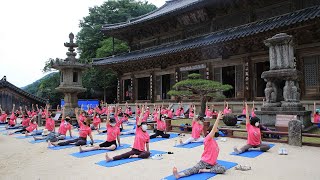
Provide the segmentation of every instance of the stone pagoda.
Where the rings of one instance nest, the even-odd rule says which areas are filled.
[[[262,107],[261,111],[257,111],[257,116],[259,116],[263,124],[271,126],[277,125],[277,122],[284,121],[285,118],[292,117],[297,120],[300,120],[304,128],[306,129],[312,125],[311,120],[311,112],[305,110],[305,109],[300,102],[300,98],[301,92],[299,86],[299,82],[302,76],[302,72],[297,70],[295,64],[294,55],[293,40],[292,36],[288,35],[284,33],[280,33],[264,41],[265,45],[269,47],[270,70],[263,72],[261,76],[266,82],[265,95],[266,101]],[[287,119],[287,121],[294,120],[293,119]]]
[[[86,64],[80,63],[78,59],[76,57],[77,53],[75,52],[75,48],[79,46],[74,42],[74,37],[73,33],[70,33],[69,36],[70,42],[64,43],[64,46],[67,47],[69,52],[66,53],[67,57],[65,60],[61,61],[57,60],[55,61],[51,61],[51,67],[60,71],[60,86],[55,89],[59,92],[65,93],[64,94],[64,101],[65,113],[72,116],[74,113],[74,108],[78,107],[78,99],[77,95],[80,93],[87,91],[85,90],[87,89],[82,86],[82,72],[91,67],[91,64]]]

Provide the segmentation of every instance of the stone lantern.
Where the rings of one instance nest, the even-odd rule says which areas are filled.
[[[60,85],[55,89],[59,92],[65,93],[64,94],[64,103],[65,113],[69,115],[74,115],[74,108],[78,107],[78,99],[77,95],[80,93],[87,91],[85,90],[87,89],[82,86],[82,72],[91,67],[91,64],[87,64],[81,63],[79,61],[76,57],[77,53],[76,53],[74,48],[78,47],[78,45],[73,41],[74,37],[73,33],[70,33],[69,36],[70,42],[64,43],[64,46],[68,48],[68,52],[66,53],[67,57],[67,58],[62,61],[57,60],[51,62],[52,68],[56,69],[60,71]]]

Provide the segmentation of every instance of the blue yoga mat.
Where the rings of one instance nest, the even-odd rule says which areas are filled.
[[[173,147],[180,148],[187,148],[188,149],[200,146],[204,144],[203,142],[194,142],[184,145],[179,145]]]
[[[82,152],[83,153],[78,152],[70,154],[71,155],[75,157],[80,158],[91,156],[104,153],[109,152],[111,151],[109,150],[94,150],[96,151]],[[121,146],[116,148],[116,150],[119,150],[128,148],[131,146],[128,144],[122,144]]]
[[[170,138],[163,138],[159,137],[151,139],[150,138],[150,143],[161,141],[175,138],[179,136],[178,134],[172,133],[171,135],[170,133]]]
[[[18,139],[22,139],[33,138],[32,134],[31,136],[26,136],[25,135],[16,137]],[[34,131],[34,133],[42,133],[43,130],[37,130],[39,131]],[[39,135],[33,135],[36,136],[43,136],[41,134]],[[15,134],[17,134],[16,132]]]
[[[50,147],[47,149],[56,150],[65,149],[75,147],[75,145],[73,144],[72,144],[65,146],[60,146]],[[105,141],[100,140],[96,140],[93,142],[98,143],[104,142]],[[87,141],[87,145],[89,145],[91,141],[89,141],[91,140]]]
[[[29,143],[34,144],[45,142],[47,141],[44,139],[43,140],[39,140],[35,141],[36,140],[30,140]],[[65,141],[66,140],[68,140],[78,138],[77,136],[73,136],[72,139],[70,136],[66,137]]]
[[[233,151],[231,154],[231,155],[240,156],[250,158],[254,158],[265,152],[263,152],[259,150],[251,150],[247,151],[243,153],[239,154],[235,154]],[[269,144],[270,148],[274,147],[276,145],[272,144]]]
[[[130,158],[126,159],[121,159],[121,160],[106,162],[105,160],[95,163],[101,166],[108,167],[112,167],[117,166],[128,163],[136,161],[142,160],[142,158]],[[156,154],[164,154],[168,152],[154,150],[150,150],[151,154],[150,156],[152,156]]]
[[[204,180],[208,179],[217,175],[218,174],[212,173],[197,173],[199,174],[195,174],[190,176],[179,178],[182,180]],[[219,160],[217,162],[218,164],[223,166],[227,169],[230,169],[237,165],[237,163],[225,161]],[[163,180],[176,180],[176,178],[172,175],[170,176],[166,176],[168,177],[163,178]]]

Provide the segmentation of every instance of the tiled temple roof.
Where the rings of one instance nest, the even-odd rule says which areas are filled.
[[[315,6],[308,8],[297,11],[279,16],[250,23],[239,26],[226,29],[208,34],[194,38],[177,41],[169,44],[161,45],[146,49],[135,51],[128,53],[112,57],[94,59],[93,65],[97,66],[102,65],[114,64],[121,63],[129,61],[135,61],[175,53],[210,45],[229,41],[246,37],[269,31],[274,29],[281,28],[294,25],[308,21],[318,19],[320,18],[320,6]]]
[[[46,100],[29,93],[17,87],[9,82],[5,80],[1,79],[0,82],[0,88],[7,88],[12,90],[13,91],[14,91],[19,94],[24,96],[41,103],[45,104],[46,102]]]
[[[144,22],[155,19],[159,17],[177,12],[188,8],[193,6],[198,3],[211,1],[213,0],[169,0],[171,1],[166,1],[166,4],[165,4],[161,7],[144,15],[132,19],[131,18],[129,22],[124,22],[113,24],[107,24],[102,27],[102,31],[105,31],[114,30],[126,27]]]

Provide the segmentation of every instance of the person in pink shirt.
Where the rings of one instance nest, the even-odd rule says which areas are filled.
[[[228,102],[225,101],[224,104],[225,104],[224,107],[225,105],[224,112],[223,110],[224,115],[229,114],[233,113],[232,112],[231,108],[229,107]]]
[[[5,111],[3,110],[2,109],[0,104],[0,114],[1,112],[0,119],[0,124],[7,124],[7,115]]]
[[[195,174],[202,173],[212,173],[221,174],[225,173],[226,169],[225,167],[218,164],[217,160],[220,150],[218,145],[214,138],[219,136],[218,129],[218,125],[221,118],[222,120],[222,112],[219,112],[218,116],[212,129],[209,134],[205,137],[204,142],[204,150],[202,154],[201,159],[195,166],[191,168],[179,173],[176,167],[173,168],[173,174],[175,177],[177,179]]]
[[[8,134],[11,135],[16,133],[20,133],[25,134],[25,136],[33,135],[31,134],[35,129],[36,131],[38,126],[36,122],[36,117],[32,117],[31,121],[28,127],[24,127],[20,130],[10,133]]]
[[[144,113],[144,107],[142,107],[141,114],[139,119],[137,123],[136,134],[134,141],[133,147],[131,151],[125,153],[117,156],[111,157],[109,157],[107,153],[106,153],[105,157],[107,162],[112,161],[121,160],[119,159],[136,158],[142,158],[144,159],[149,157],[150,156],[149,147],[149,142],[150,138],[148,133],[147,130],[147,126],[146,122],[142,122],[142,117]]]
[[[23,119],[22,117],[22,122],[21,123],[22,127],[28,127],[30,124],[30,119],[27,114],[24,114],[22,110],[22,107],[20,107],[20,112],[21,112]]]
[[[66,139],[66,135],[69,130],[69,134],[71,138],[72,136],[72,131],[71,133],[72,125],[70,123],[71,118],[69,116],[65,117],[65,111],[63,106],[62,108],[62,116],[60,125],[58,131],[58,133],[53,133],[55,132],[50,133],[48,136],[38,137],[33,136],[34,140],[41,140],[45,139],[46,141],[55,142],[59,141],[60,140],[64,140]]]
[[[246,103],[246,128],[248,136],[247,140],[247,144],[238,150],[237,147],[234,147],[234,153],[239,154],[240,154],[247,151],[251,148],[260,148],[261,151],[268,151],[270,148],[268,144],[265,144],[261,142],[260,119],[256,117],[253,117],[250,119],[248,111],[248,106]]]
[[[196,117],[194,117],[192,121],[192,133],[190,138],[183,142],[181,138],[180,141],[180,145],[183,145],[181,146],[194,142],[203,142],[204,140],[203,136],[204,136],[203,126],[204,118],[200,116]],[[194,111],[196,110],[194,106]]]
[[[74,139],[65,141],[63,142],[55,143],[48,141],[48,147],[57,146],[64,146],[68,145],[73,144],[76,146],[85,145],[87,144],[87,137],[90,137],[91,141],[91,144],[92,146],[94,142],[91,131],[90,124],[91,119],[90,118],[86,118],[83,122],[80,121],[79,116],[79,109],[77,108],[75,108],[76,119],[77,119],[79,126],[80,124],[79,134],[79,138]]]
[[[170,136],[170,134],[166,134],[166,125],[165,118],[163,114],[160,114],[160,109],[161,108],[157,109],[157,112],[154,119],[155,120],[157,124],[157,128],[156,133],[150,136],[150,139],[157,138],[155,137],[161,136],[163,138],[169,138]]]
[[[125,113],[129,115],[130,116],[132,116],[132,111],[130,105],[129,107],[127,101],[125,105],[126,107]]]
[[[193,118],[194,117],[194,113],[195,105],[192,104],[192,106],[190,103],[189,108],[189,118]]]
[[[87,111],[88,115],[93,115],[94,111],[90,106],[91,105],[87,105]]]
[[[49,110],[48,112],[49,106],[48,104],[46,107],[46,118],[45,129],[46,129],[50,132],[55,132],[55,121],[52,119],[55,117],[55,113],[51,113],[49,117]]]
[[[173,119],[174,111],[173,107],[170,111],[169,109],[167,113],[167,118],[169,119]]]
[[[136,103],[135,104],[135,115],[140,115],[141,113],[139,105]]]
[[[116,124],[116,119],[112,117],[110,119],[110,114],[108,114],[107,119],[107,123],[106,121],[107,127],[107,137],[106,141],[102,143],[97,146],[91,147],[93,148],[83,149],[80,145],[79,150],[81,152],[85,152],[97,150],[109,150],[113,151],[114,150],[119,146],[121,146],[120,143],[120,130],[119,128]],[[117,141],[118,141],[118,145],[117,145]]]
[[[13,104],[13,108],[11,112],[12,112],[10,116],[10,117],[7,128],[11,127],[15,127],[16,123],[17,124],[16,120],[17,118],[17,114],[13,113],[15,112],[15,104]]]
[[[316,102],[314,102],[314,109],[313,113],[314,113],[313,117],[314,119],[314,123],[319,123],[320,121],[320,109],[316,109]]]
[[[210,106],[207,106],[205,113],[207,119],[208,118],[212,118],[212,109],[211,111]]]
[[[93,118],[93,122],[91,128],[91,130],[96,130],[100,129],[101,120],[100,115],[95,112],[97,111],[94,111]]]

